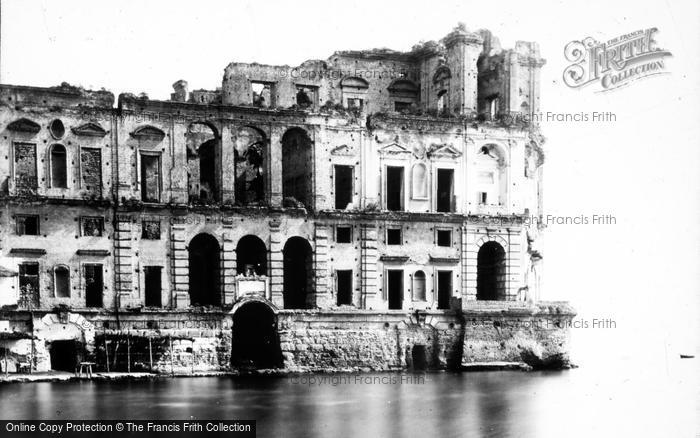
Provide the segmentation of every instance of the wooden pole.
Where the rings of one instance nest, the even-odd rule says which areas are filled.
[[[127,336],[127,372],[130,373],[131,371],[131,366],[130,347],[130,336]]]
[[[153,372],[153,364],[152,345],[152,341],[150,335],[148,338],[149,356],[150,371]]]
[[[109,361],[108,345],[106,335],[105,336],[105,341],[104,339],[105,345],[106,364],[106,370],[108,374],[110,372]]]
[[[172,336],[169,336],[170,356],[171,375],[174,375],[174,366],[173,361],[174,363],[173,351]]]
[[[9,375],[8,374],[8,361],[7,357],[8,355],[7,351],[8,351],[7,345],[5,345],[4,352],[4,360],[5,376]]]
[[[191,372],[192,376],[194,374],[195,358],[194,341],[192,341],[192,348],[191,367]]]

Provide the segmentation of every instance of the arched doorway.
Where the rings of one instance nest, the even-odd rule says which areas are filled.
[[[283,293],[284,309],[301,309],[307,307],[306,301],[308,292],[312,290],[312,249],[309,243],[306,239],[299,237],[292,237],[286,243],[283,250],[284,289]]]
[[[192,239],[188,247],[189,255],[189,290],[191,305],[196,306],[221,306],[221,300],[219,275],[220,269],[220,249],[219,244],[215,237],[208,234],[199,234]]]
[[[312,179],[313,175],[313,153],[311,141],[306,131],[300,128],[291,128],[282,136],[282,160],[283,194],[284,198],[293,198],[298,202],[302,203],[308,210],[313,207]]]
[[[81,362],[84,355],[84,346],[79,340],[56,340],[52,341],[48,344],[48,348],[50,357],[50,364],[51,370],[71,372],[75,372],[76,366]]]
[[[233,316],[231,363],[234,368],[246,368],[265,369],[282,367],[282,359],[277,328],[277,321],[276,316],[271,307],[261,301],[249,301],[240,306],[235,312]]]
[[[236,247],[237,269],[237,274],[247,275],[251,273],[258,275],[267,275],[267,250],[265,244],[259,237],[252,235],[246,235],[240,239]]]
[[[498,242],[491,241],[483,244],[479,250],[477,260],[477,300],[505,300],[506,267],[505,260],[505,252],[502,246]]]

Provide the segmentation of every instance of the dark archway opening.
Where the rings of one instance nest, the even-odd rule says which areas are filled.
[[[270,307],[264,303],[252,301],[242,305],[233,315],[233,327],[231,361],[233,368],[249,368],[260,369],[279,368],[282,364],[282,358],[277,327],[276,316]]]
[[[187,155],[188,189],[190,202],[207,204],[219,202],[221,198],[220,186],[221,182],[221,166],[220,136],[214,126],[204,122],[194,122],[189,125],[186,135]]]
[[[417,344],[413,346],[411,353],[412,365],[413,371],[423,371],[428,369],[427,351],[426,346],[421,344]]]
[[[282,138],[282,160],[283,194],[284,198],[294,198],[297,202],[302,203],[308,210],[313,208],[312,180],[313,176],[313,162],[312,143],[306,131],[300,128],[293,128],[286,131]]]
[[[242,205],[260,205],[266,202],[265,194],[267,185],[265,174],[266,174],[268,141],[263,131],[251,126],[239,128],[234,137],[235,181],[235,195],[236,203]]]
[[[292,237],[285,244],[283,252],[284,290],[283,294],[284,308],[289,309],[301,309],[307,307],[307,294],[312,288],[312,250],[308,241],[300,237]]]
[[[49,346],[51,369],[55,371],[61,371],[74,372],[77,365],[82,359],[82,344],[75,340],[57,340],[51,342]]]
[[[189,253],[189,290],[191,305],[196,306],[221,306],[220,282],[219,278],[220,266],[220,249],[218,241],[212,236],[208,234],[199,234],[193,238],[188,247]]]
[[[210,140],[199,146],[199,160],[200,182],[200,191],[199,196],[202,201],[214,201],[218,200],[218,189],[215,176],[216,176],[216,140]]]
[[[505,283],[506,277],[505,252],[503,248],[499,243],[491,241],[484,244],[479,250],[477,260],[477,300],[505,300]]]
[[[259,237],[252,235],[246,235],[240,239],[236,247],[237,269],[237,274],[242,274],[247,276],[252,274],[261,275],[267,275],[267,250],[265,244]]]

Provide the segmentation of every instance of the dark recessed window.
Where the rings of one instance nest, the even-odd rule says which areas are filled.
[[[437,245],[443,247],[451,247],[452,245],[452,231],[450,230],[437,230]]]
[[[161,232],[160,221],[154,220],[142,220],[142,239],[151,240],[159,240],[161,237]]]
[[[479,195],[479,203],[482,204],[487,204],[487,192],[480,192]]]
[[[394,228],[390,229],[387,229],[387,244],[390,245],[401,245],[402,243],[402,230],[399,228]]]
[[[38,215],[17,215],[16,218],[16,223],[17,227],[16,230],[18,235],[39,235],[40,233],[39,226],[40,220]]]
[[[352,231],[351,227],[347,226],[338,226],[336,229],[336,243],[352,243]]]
[[[104,224],[104,219],[101,217],[81,217],[81,235],[84,236],[93,237],[102,236],[103,232]]]

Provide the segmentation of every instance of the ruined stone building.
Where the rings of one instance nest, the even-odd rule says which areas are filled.
[[[526,115],[538,112],[540,71],[545,63],[535,43],[517,42],[514,49],[504,49],[488,31],[470,32],[460,25],[439,42],[420,43],[407,53],[383,49],[337,52],[325,60],[306,61],[297,68],[232,62],[225,68],[221,89],[189,91],[186,81],[176,81],[170,100],[153,100],[144,95],[121,94],[116,101],[109,91],[89,91],[67,85],[49,88],[0,85],[0,335],[0,356],[10,357],[2,369],[70,369],[87,357],[111,369],[222,370],[245,367],[400,369],[406,367],[453,367],[474,362],[521,361],[524,350],[542,356],[566,352],[566,323],[574,314],[565,303],[538,301],[540,262],[538,217],[542,214],[542,136]],[[125,342],[135,357],[124,358]]]

